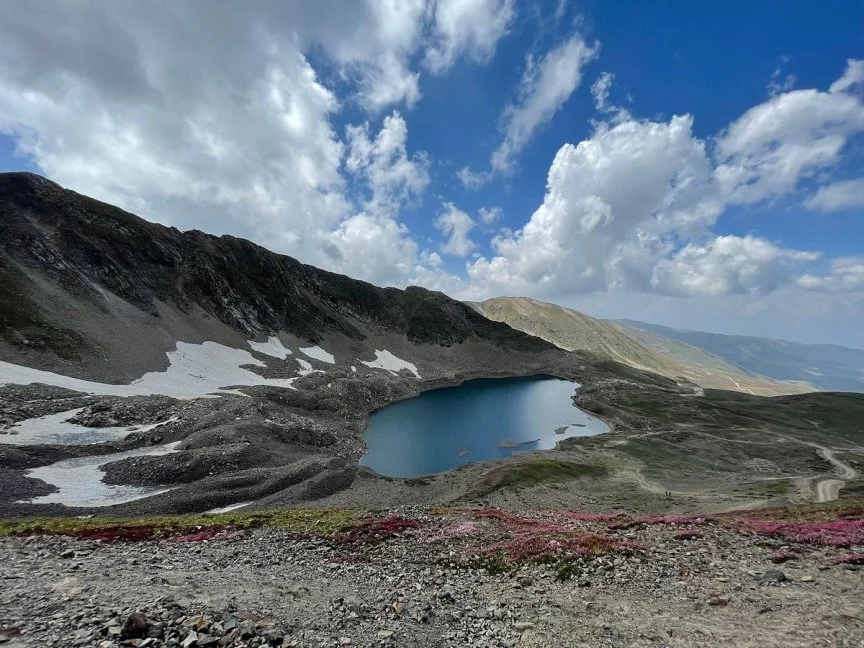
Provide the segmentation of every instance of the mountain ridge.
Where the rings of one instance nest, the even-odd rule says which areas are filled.
[[[730,335],[668,327],[634,320],[610,320],[615,324],[628,330],[632,334],[636,330],[700,348],[740,367],[745,370],[777,380],[800,380],[809,382],[821,389],[829,391],[851,391],[864,392],[864,350],[832,344],[810,344],[757,336]]]
[[[480,302],[468,302],[479,312],[492,319],[505,322],[515,328],[540,337],[564,349],[586,351],[683,382],[691,382],[705,387],[765,395],[780,395],[813,391],[813,387],[802,382],[781,382],[748,372],[718,356],[690,345],[679,343],[672,349],[668,343],[659,345],[623,328],[615,322],[597,319],[569,308],[524,297],[499,297]]]
[[[0,360],[66,370],[79,377],[112,375],[119,380],[164,367],[163,354],[178,340],[196,342],[212,339],[243,347],[247,338],[282,332],[310,342],[320,341],[324,335],[338,335],[350,344],[378,334],[400,335],[409,344],[449,346],[474,340],[504,350],[544,351],[553,345],[484,318],[457,300],[420,287],[384,288],[319,269],[230,235],[217,237],[194,230],[184,232],[146,221],[123,210],[63,188],[33,173],[0,173]],[[125,358],[131,365],[118,371],[111,363],[92,360],[99,356]],[[127,346],[135,338],[134,354]]]

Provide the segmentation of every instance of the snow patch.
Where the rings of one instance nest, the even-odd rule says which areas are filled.
[[[281,359],[285,359],[290,355],[292,355],[292,351],[284,346],[279,338],[271,335],[266,342],[257,342],[250,340],[248,342],[249,346],[254,350],[260,353],[273,357]]]
[[[205,511],[204,514],[220,514],[225,513],[239,509],[247,506],[251,504],[251,501],[247,501],[216,508]]]
[[[330,364],[335,364],[335,359],[333,355],[327,352],[318,346],[299,348],[302,353],[311,358]]]
[[[113,485],[102,482],[104,475],[101,466],[130,457],[151,456],[161,456],[176,452],[179,442],[169,444],[142,448],[134,450],[105,455],[68,459],[45,466],[28,470],[25,476],[38,479],[57,487],[59,491],[47,495],[19,501],[19,503],[45,504],[56,503],[72,507],[90,507],[109,506],[134,501],[172,490],[173,487]]]
[[[240,366],[247,365],[265,368],[266,364],[253,357],[250,352],[225,346],[211,341],[200,344],[178,342],[176,350],[168,352],[169,368],[162,372],[149,372],[129,384],[114,385],[79,379],[0,361],[0,385],[40,383],[92,394],[128,397],[136,395],[163,395],[181,399],[190,399],[238,392],[227,387],[263,385],[294,389],[292,384],[296,378],[282,379],[265,378]]]
[[[414,364],[399,358],[387,350],[375,350],[376,359],[372,361],[359,361],[363,364],[371,368],[383,369],[395,374],[404,369],[408,369],[417,379],[421,378]]]
[[[95,444],[123,439],[133,432],[145,433],[162,426],[180,420],[176,416],[161,422],[140,426],[120,426],[95,428],[72,423],[66,421],[84,409],[77,409],[26,420],[18,422],[7,431],[0,430],[0,443],[23,446],[52,444],[53,445],[80,445]]]
[[[300,358],[295,358],[299,365],[300,365],[301,369],[297,372],[299,376],[306,376],[315,373],[325,373],[321,370],[318,370],[313,368],[312,364],[305,360]]]

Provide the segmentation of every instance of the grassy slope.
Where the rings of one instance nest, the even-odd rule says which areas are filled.
[[[489,319],[506,323],[512,327],[553,343],[564,349],[585,351],[674,379],[690,381],[707,388],[735,390],[765,395],[777,395],[813,391],[812,386],[801,383],[785,383],[750,374],[740,368],[696,347],[631,330],[615,323],[598,320],[571,309],[522,297],[502,297],[471,305]]]
[[[681,330],[642,322],[623,320],[617,323],[627,329],[645,332],[669,341],[674,341],[700,348],[750,372],[777,380],[793,380],[809,382],[826,391],[853,391],[864,392],[864,350],[826,344],[805,344],[769,338],[718,334],[700,331]]]

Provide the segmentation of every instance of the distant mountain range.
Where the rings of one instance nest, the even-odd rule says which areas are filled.
[[[762,395],[778,395],[816,391],[816,387],[808,381],[783,381],[752,372],[720,356],[698,346],[645,331],[632,323],[598,320],[572,309],[523,297],[503,297],[469,304],[487,318],[506,323],[514,328],[544,339],[564,349],[585,351],[635,367],[663,375],[684,382],[690,382],[705,388],[724,389]]]
[[[679,329],[630,320],[616,320],[619,329],[644,344],[654,345],[676,355],[678,347],[676,343],[696,347],[714,355],[750,373],[781,381],[805,381],[822,390],[864,392],[864,350],[828,344],[807,344],[767,338],[720,334]]]

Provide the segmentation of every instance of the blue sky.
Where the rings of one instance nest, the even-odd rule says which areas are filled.
[[[513,293],[569,305],[598,316],[643,319],[668,325],[864,346],[864,2],[791,3],[765,0],[727,3],[474,0],[386,0],[255,3],[162,2],[66,3],[28,1],[0,6],[0,170],[36,170],[67,186],[166,224],[239,235],[322,267],[390,286],[417,283],[471,300]]]

